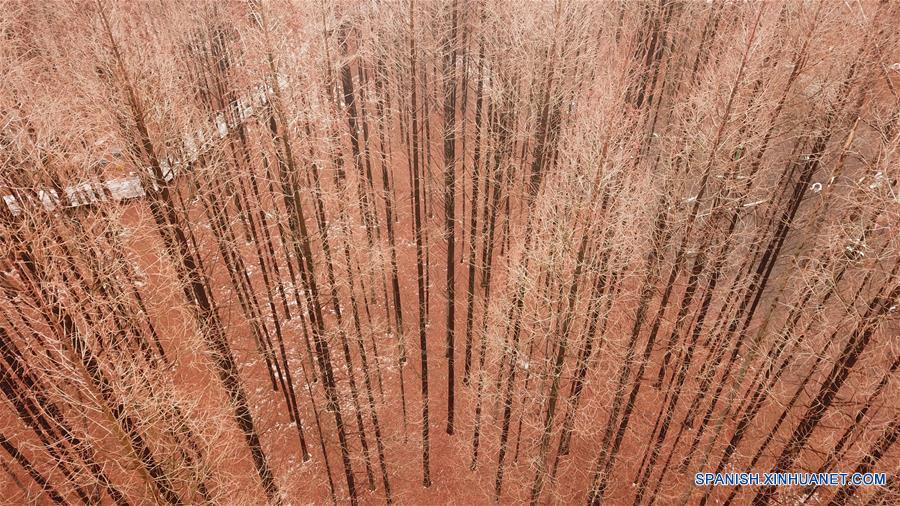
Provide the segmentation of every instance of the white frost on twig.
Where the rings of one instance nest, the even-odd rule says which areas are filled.
[[[753,207],[758,205],[767,201],[769,199],[762,199],[754,202],[746,203],[742,206],[745,208]]]

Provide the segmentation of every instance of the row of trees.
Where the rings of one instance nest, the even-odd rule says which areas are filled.
[[[474,0],[298,3],[288,2],[119,4],[95,2],[8,3],[1,18],[0,193],[15,205],[0,205],[0,386],[7,409],[0,413],[3,472],[14,497],[60,503],[229,503],[470,501],[623,503],[892,503],[900,497],[894,477],[898,434],[896,318],[900,297],[897,188],[898,121],[896,5],[880,4],[683,2],[502,4]],[[881,471],[891,476],[884,487],[697,488],[692,473],[714,471]],[[146,195],[132,201],[78,196],[135,175]]]

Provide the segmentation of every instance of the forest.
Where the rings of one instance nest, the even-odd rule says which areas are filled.
[[[883,0],[126,0],[0,0],[0,503],[13,505],[300,504],[875,505],[900,505],[900,73],[900,3]],[[696,473],[884,473],[879,484],[697,486]]]

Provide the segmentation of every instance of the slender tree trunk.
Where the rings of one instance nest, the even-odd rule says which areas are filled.
[[[444,89],[444,151],[444,200],[445,230],[447,242],[446,277],[447,306],[446,327],[446,347],[448,390],[447,396],[448,410],[446,432],[451,435],[454,433],[455,361],[455,275],[456,259],[455,224],[456,220],[455,206],[456,194],[455,151],[456,74],[457,44],[457,2],[453,1],[451,25],[448,39],[444,41],[443,69]]]

